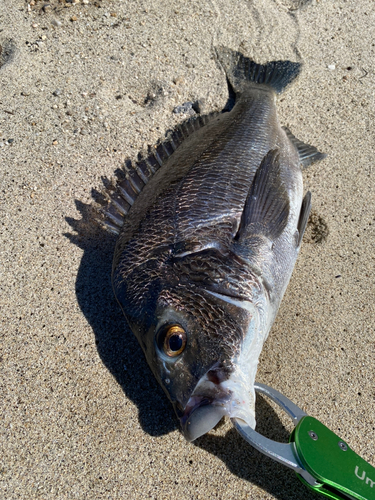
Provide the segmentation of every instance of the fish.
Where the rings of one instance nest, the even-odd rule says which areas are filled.
[[[118,235],[112,266],[112,283],[115,296],[132,331],[138,339],[150,368],[171,402],[181,425],[183,435],[189,443],[213,429],[224,416],[241,419],[255,429],[255,380],[260,353],[274,321],[295,264],[311,209],[311,192],[303,193],[302,169],[326,156],[313,147],[300,141],[287,128],[280,125],[277,115],[276,98],[300,74],[301,64],[288,61],[276,61],[260,64],[231,49],[218,47],[216,56],[235,95],[235,102],[231,110],[192,118],[178,128],[148,156],[135,163],[110,191],[108,205],[102,210],[105,227]]]

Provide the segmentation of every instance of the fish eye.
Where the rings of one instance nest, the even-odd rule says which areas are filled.
[[[157,334],[157,342],[159,349],[163,351],[167,356],[171,357],[175,357],[181,354],[184,350],[186,346],[187,340],[187,336],[185,330],[179,325],[167,325]]]

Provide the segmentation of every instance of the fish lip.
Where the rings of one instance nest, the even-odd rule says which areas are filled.
[[[224,398],[220,400],[203,397],[192,405],[188,403],[183,414],[180,419],[183,435],[188,442],[191,442],[207,433],[215,427],[222,418],[223,416],[228,415],[227,403],[231,401],[231,397]],[[196,396],[190,399],[197,399]]]
[[[181,424],[182,431],[186,440],[190,442],[205,434],[215,427],[222,417],[229,414],[231,404],[233,397],[232,391],[225,390],[218,384],[212,384],[213,387],[211,391],[212,395],[202,394],[192,394],[184,409],[178,409],[179,404],[174,407]]]
[[[186,423],[194,412],[201,407],[210,405],[213,406],[218,406],[223,407],[227,405],[231,400],[231,393],[229,396],[228,394],[219,399],[207,397],[208,396],[191,396],[183,412],[180,417],[180,421],[183,429],[185,427]]]

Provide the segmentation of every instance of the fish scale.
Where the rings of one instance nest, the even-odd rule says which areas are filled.
[[[206,150],[202,156],[194,163],[188,174],[182,181],[177,194],[176,209],[176,216],[178,220],[178,232],[177,239],[183,239],[191,236],[191,221],[196,219],[201,227],[205,222],[209,227],[210,221],[214,221],[213,231],[216,231],[216,223],[221,217],[228,218],[228,210],[234,219],[238,220],[243,208],[244,201],[256,170],[265,154],[275,145],[276,133],[266,134],[276,117],[273,95],[265,92],[260,92],[261,103],[258,96],[249,99],[246,95],[240,97],[239,108],[234,116],[225,116],[226,120],[220,123],[220,129],[224,129],[215,142],[215,146]],[[209,200],[209,213],[207,209],[207,200]],[[223,206],[223,199],[228,202]],[[207,239],[212,236],[207,232]],[[215,127],[215,134],[219,133]],[[254,145],[249,148],[249,143]]]

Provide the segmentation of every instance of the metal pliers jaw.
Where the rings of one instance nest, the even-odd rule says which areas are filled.
[[[304,478],[307,483],[314,487],[319,485],[315,478],[305,469],[299,459],[294,442],[286,443],[276,442],[260,434],[250,427],[241,419],[233,418],[232,421],[236,429],[245,440],[260,452],[274,460],[279,462],[292,469],[298,474]],[[299,423],[302,418],[308,416],[305,412],[281,393],[274,389],[266,385],[256,382],[254,387],[256,392],[263,394],[271,399],[291,417],[295,427]]]

